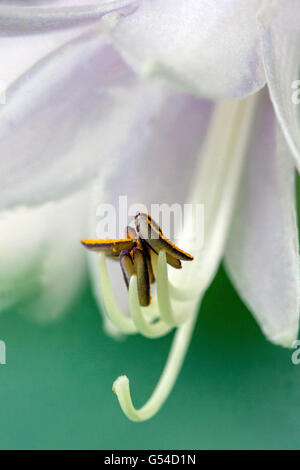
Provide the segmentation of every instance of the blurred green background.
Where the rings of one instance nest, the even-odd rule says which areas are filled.
[[[192,343],[175,389],[158,415],[148,422],[136,424],[128,421],[123,415],[111,387],[117,375],[126,373],[130,377],[135,406],[141,406],[152,391],[166,359],[172,336],[152,341],[135,335],[118,342],[102,332],[100,316],[90,291],[86,291],[84,295],[63,319],[49,326],[39,326],[11,310],[0,316],[0,339],[5,340],[7,348],[7,365],[0,365],[0,449],[242,449],[300,449],[300,365],[296,366],[291,363],[291,351],[274,346],[266,341],[252,317],[238,297],[221,267],[206,295],[201,309]]]

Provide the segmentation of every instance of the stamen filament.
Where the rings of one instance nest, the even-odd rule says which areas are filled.
[[[125,376],[121,376],[114,382],[113,389],[118,397],[119,403],[125,415],[131,420],[137,422],[145,421],[155,415],[167,398],[171,391],[176,381],[182,366],[191,338],[198,310],[194,307],[194,313],[186,323],[177,329],[173,342],[165,367],[158,383],[152,395],[143,407],[136,409],[133,405],[130,392],[129,379]]]
[[[114,383],[113,389],[117,396],[121,407],[126,416],[133,421],[143,421],[152,417],[161,407],[170,393],[182,366],[196,320],[197,306],[216,270],[222,255],[233,210],[235,198],[243,166],[255,108],[256,97],[249,97],[247,100],[221,103],[216,109],[204,148],[199,156],[199,171],[195,172],[198,178],[195,190],[190,199],[192,203],[202,202],[206,207],[204,244],[193,252],[194,260],[189,267],[185,268],[184,283],[181,270],[173,270],[171,277],[175,284],[169,283],[165,252],[161,250],[158,257],[153,257],[153,269],[157,282],[157,304],[142,309],[139,304],[136,275],[131,276],[129,291],[129,301],[132,318],[129,326],[149,337],[157,337],[167,333],[173,327],[183,323],[176,331],[171,349],[164,369],[151,397],[141,408],[137,409],[133,406],[128,376],[120,376]],[[127,322],[125,326],[119,318],[120,312],[112,308],[112,318],[123,326],[129,327]],[[148,314],[154,314],[157,312],[158,321],[153,323]],[[192,218],[185,228],[187,232],[191,231]]]
[[[189,309],[182,310],[175,315],[172,307],[171,302],[169,290],[168,271],[167,272],[166,254],[164,250],[161,250],[158,257],[157,274],[157,298],[161,316],[165,323],[171,326],[177,326],[185,322],[189,318],[190,314]],[[190,301],[191,297],[187,298],[183,298]]]
[[[163,320],[159,320],[155,323],[151,323],[146,320],[145,319],[142,312],[152,307],[141,307],[139,302],[137,284],[137,279],[136,275],[133,275],[130,280],[129,293],[129,301],[130,309],[133,321],[138,331],[145,336],[149,338],[155,338],[163,336],[167,334],[171,330],[171,326],[167,325]]]
[[[104,253],[100,253],[99,262],[99,272],[102,295],[104,306],[107,314],[114,326],[119,329],[122,333],[129,334],[137,333],[137,329],[132,319],[127,317],[121,313],[116,303],[110,279],[107,267],[106,259],[106,255]]]

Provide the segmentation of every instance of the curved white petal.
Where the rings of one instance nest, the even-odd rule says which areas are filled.
[[[265,81],[259,47],[259,40],[256,21],[256,15],[262,0],[253,0],[249,2],[238,0],[231,0],[224,2],[217,0],[179,0],[149,1],[145,0],[134,14],[122,19],[112,33],[113,40],[128,62],[143,74],[162,74],[182,85],[187,89],[205,96],[214,98],[227,97],[240,98],[256,91],[262,87]]]
[[[289,347],[297,336],[299,313],[299,253],[294,190],[294,168],[292,158],[280,130],[276,125],[276,119],[270,102],[265,96],[265,100],[261,105],[257,114],[255,131],[247,157],[247,161],[226,251],[226,264],[229,273],[239,293],[254,315],[265,334],[273,342]]]
[[[300,55],[299,51],[300,37],[300,13],[299,2],[296,0],[291,0],[288,2],[276,1],[270,2],[266,2],[265,7],[262,13],[259,17],[262,46],[262,51],[266,76],[271,98],[278,118],[285,136],[294,156],[298,170],[300,170],[300,72]]]
[[[65,43],[80,34],[77,28],[72,29],[57,31],[51,34],[46,34],[40,33],[33,36],[27,36],[22,38],[9,36],[9,37],[0,37],[0,60],[1,64],[0,73],[0,81],[7,91],[9,86],[24,73],[26,72],[41,59],[60,47]]]
[[[87,192],[82,192],[59,202],[49,203],[33,208],[21,206],[9,211],[1,211],[0,216],[0,247],[1,259],[0,282],[0,311],[16,305],[21,313],[25,313],[41,321],[48,321],[63,313],[79,292],[85,280],[85,269],[84,254],[79,241],[85,225],[86,216]]]
[[[48,9],[50,7],[54,7],[54,6],[58,8],[65,7],[71,8],[80,6],[81,7],[89,5],[90,6],[96,6],[100,7],[101,3],[105,6],[113,3],[117,4],[116,0],[57,0],[2,0],[1,3],[2,5],[11,6],[17,6],[22,7],[26,6],[31,7]],[[127,4],[129,3],[127,0]]]
[[[52,199],[56,199],[81,186],[95,176],[95,168],[102,169],[101,164],[106,158],[115,142],[117,133],[121,133],[126,125],[126,117],[123,110],[127,95],[120,92],[124,86],[130,87],[134,81],[134,76],[111,46],[106,42],[96,30],[84,34],[68,43],[39,63],[11,87],[7,92],[6,103],[0,107],[0,164],[1,208],[19,204],[30,204]]]
[[[126,8],[132,6],[136,6],[138,0],[104,0],[96,2],[92,0],[88,5],[87,2],[60,2],[54,6],[39,5],[33,6],[0,5],[0,35],[13,34],[21,34],[30,33],[51,31],[63,28],[74,27],[99,21],[102,16],[113,11]]]

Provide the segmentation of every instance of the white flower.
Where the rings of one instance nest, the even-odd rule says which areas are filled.
[[[79,238],[86,235],[86,210],[88,194],[93,186],[93,204],[105,201],[115,202],[119,194],[126,194],[131,202],[196,202],[205,204],[205,247],[194,255],[196,260],[179,273],[170,273],[172,285],[170,295],[175,312],[162,311],[161,333],[166,332],[168,323],[177,324],[176,311],[188,311],[183,325],[179,327],[164,375],[153,396],[141,411],[132,407],[127,379],[119,378],[115,387],[122,407],[131,419],[140,420],[152,416],[165,399],[177,376],[188,344],[199,302],[224,256],[227,270],[239,293],[254,315],[267,337],[275,343],[289,347],[297,336],[299,313],[299,260],[294,188],[294,167],[300,168],[300,140],[298,108],[292,97],[299,70],[300,7],[296,0],[287,2],[255,0],[251,2],[210,0],[93,1],[86,7],[85,2],[65,0],[50,6],[41,1],[38,6],[0,6],[1,80],[7,83],[6,104],[0,106],[0,176],[2,213],[0,243],[2,260],[0,308],[5,308],[29,293],[43,292],[34,298],[38,311],[43,300],[51,317],[58,314],[81,285]],[[99,303],[112,301],[108,286],[99,294],[99,280],[94,257],[92,264],[92,278]],[[148,326],[135,316],[124,321],[134,331],[139,327],[146,335]],[[161,284],[165,306],[168,301],[167,284]],[[16,296],[11,286],[17,282],[20,287]],[[65,297],[62,279],[69,279]],[[102,283],[107,281],[102,263]],[[178,293],[187,303],[174,299]],[[120,283],[115,275],[112,281]]]

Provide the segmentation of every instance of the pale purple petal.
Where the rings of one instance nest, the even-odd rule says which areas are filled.
[[[17,35],[29,33],[53,31],[58,29],[72,27],[89,24],[93,22],[97,22],[105,14],[118,10],[127,14],[134,11],[139,0],[104,0],[104,1],[78,2],[57,2],[55,6],[50,5],[48,6],[28,6],[0,5],[0,35]]]
[[[299,253],[294,190],[294,165],[288,148],[279,128],[270,102],[266,96],[257,113],[254,132],[247,158],[246,166],[226,251],[226,267],[239,293],[254,315],[266,336],[275,343],[289,347],[297,336],[299,315]]]
[[[0,165],[1,207],[7,207],[17,204],[30,204],[52,199],[56,199],[83,185],[96,175],[95,169],[100,170],[116,138],[117,132],[121,132],[126,123],[126,117],[123,111],[127,95],[121,93],[123,86],[130,87],[134,82],[134,76],[111,46],[96,31],[91,31],[70,42],[41,62],[12,86],[7,94],[6,103],[0,107]]]
[[[77,28],[70,29],[53,32],[52,34],[46,34],[40,33],[33,36],[28,35],[28,36],[21,38],[12,36],[0,38],[0,61],[1,65],[0,72],[0,80],[6,90],[11,84],[40,60],[50,53],[57,49],[65,43],[79,35],[80,33]]]
[[[120,153],[120,158],[117,166],[108,179],[105,187],[111,194],[115,204],[120,194],[128,195],[128,204],[139,202],[148,205],[152,203],[164,203],[171,204],[175,201],[181,204],[185,202],[191,189],[190,185],[192,180],[199,151],[202,145],[207,127],[208,127],[213,104],[209,101],[198,99],[189,94],[182,93],[175,89],[160,87],[159,82],[157,87],[153,86],[145,87],[145,105],[139,111],[126,138],[119,149]]]
[[[258,90],[265,84],[265,78],[260,53],[260,48],[256,20],[256,16],[262,0],[254,0],[247,2],[240,0],[229,0],[225,2],[217,0],[164,0],[143,1],[138,10],[132,15],[123,18],[112,32],[113,39],[127,61],[142,74],[161,74],[183,86],[187,89],[207,97],[217,98],[222,97],[231,97],[240,98]]]
[[[300,170],[300,79],[299,71],[300,69],[300,54],[299,50],[300,40],[300,8],[299,1],[295,0],[291,0],[288,2],[266,2],[263,12],[259,17],[262,43],[262,50],[266,76],[271,98],[279,121],[285,136],[294,156],[298,170]]]

